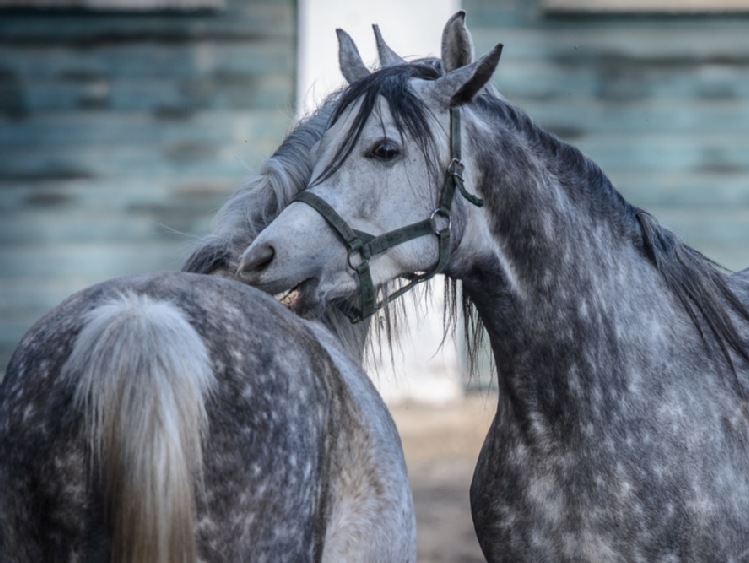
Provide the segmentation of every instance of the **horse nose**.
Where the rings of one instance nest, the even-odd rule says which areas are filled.
[[[238,273],[241,278],[250,281],[257,280],[262,273],[266,270],[273,260],[275,256],[275,251],[272,245],[265,243],[266,244],[253,245],[244,252],[241,258],[238,269]]]

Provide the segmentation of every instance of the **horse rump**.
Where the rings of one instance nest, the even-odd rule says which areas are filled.
[[[182,563],[196,560],[195,519],[196,492],[202,489],[202,442],[207,429],[206,398],[215,381],[205,344],[179,308],[171,302],[132,292],[121,292],[99,302],[83,314],[63,316],[58,324],[42,321],[18,349],[0,393],[0,478],[5,483],[0,498],[0,544],[3,561],[65,560],[74,551],[84,560],[107,560],[113,563],[143,562]],[[87,538],[77,548],[73,546],[79,537]],[[60,378],[51,377],[59,368]],[[85,483],[93,483],[94,494]]]

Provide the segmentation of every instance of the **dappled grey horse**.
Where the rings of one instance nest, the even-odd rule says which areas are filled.
[[[403,275],[416,283],[438,272],[461,282],[465,317],[470,323],[474,308],[488,332],[498,374],[499,406],[480,454],[470,491],[473,517],[481,548],[489,561],[739,561],[749,559],[749,310],[747,276],[726,273],[663,227],[651,215],[625,201],[594,162],[543,129],[487,85],[499,60],[501,46],[471,63],[471,38],[464,27],[443,36],[444,76],[425,66],[395,66],[361,77],[342,93],[316,154],[317,162],[309,187],[245,251],[239,268],[247,281],[272,292],[294,289],[298,308],[319,309],[339,299],[355,299],[354,318],[364,318],[378,307],[369,290]]]
[[[13,356],[0,387],[0,559],[5,562],[32,563],[43,561],[183,562],[194,561],[414,561],[416,548],[412,500],[399,438],[389,413],[361,366],[367,324],[336,323],[337,310],[327,311],[320,323],[302,320],[266,294],[230,279],[185,272],[144,275],[107,281],[73,295],[40,320],[27,332]],[[331,104],[297,126],[258,176],[228,204],[219,230],[196,249],[184,269],[226,275],[239,244],[245,247],[292,194],[306,186],[311,169],[306,155],[323,132]]]

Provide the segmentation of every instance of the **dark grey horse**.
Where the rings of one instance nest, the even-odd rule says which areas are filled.
[[[337,323],[335,310],[318,322],[303,321],[265,293],[220,276],[185,272],[146,275],[109,281],[76,293],[37,322],[18,345],[0,387],[0,560],[19,563],[91,561],[182,563],[192,561],[414,561],[416,546],[413,507],[400,441],[388,411],[360,365],[368,324]],[[184,269],[219,274],[233,267],[234,250],[249,243],[289,196],[305,186],[311,170],[307,157],[330,113],[330,104],[298,126],[245,190],[226,209],[244,208],[233,224],[224,213],[222,228],[195,251]]]
[[[498,63],[501,45],[476,62],[470,63],[470,38],[466,29],[443,39],[444,76],[425,66],[394,66],[361,78],[343,92],[316,154],[318,161],[309,188],[247,248],[239,265],[247,281],[274,292],[297,287],[299,308],[318,309],[340,298],[355,298],[363,312],[371,298],[367,289],[404,275],[417,282],[439,271],[461,282],[467,319],[474,307],[488,332],[498,373],[499,404],[475,471],[471,491],[473,519],[482,550],[489,561],[739,561],[749,559],[749,286],[745,275],[729,275],[656,222],[652,216],[626,202],[595,163],[543,129],[486,85]]]

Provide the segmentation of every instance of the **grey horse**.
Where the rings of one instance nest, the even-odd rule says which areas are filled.
[[[224,221],[222,228],[197,248],[181,273],[150,274],[108,281],[76,293],[39,320],[22,339],[11,360],[0,388],[0,556],[3,562],[84,561],[183,563],[193,561],[352,561],[371,562],[416,561],[415,520],[401,443],[389,412],[361,366],[367,326],[336,322],[339,313],[332,309],[318,322],[303,320],[268,295],[226,277],[237,244],[246,245],[260,231],[286,196],[302,189],[310,178],[309,148],[321,137],[331,104],[298,125],[255,179],[231,201],[249,203],[256,213],[241,213],[241,224]]]
[[[239,267],[246,281],[271,292],[295,288],[298,309],[319,310],[341,299],[356,301],[352,318],[363,318],[377,309],[370,290],[403,275],[416,284],[439,272],[461,283],[466,320],[476,313],[488,332],[499,377],[498,409],[481,451],[471,487],[472,516],[481,548],[489,561],[740,561],[749,558],[749,287],[746,274],[728,274],[661,225],[651,215],[625,201],[595,162],[542,128],[488,85],[501,54],[501,45],[472,63],[470,34],[453,29],[443,37],[444,76],[426,66],[396,66],[361,77],[342,93],[316,154],[317,162],[309,187],[245,250]]]

